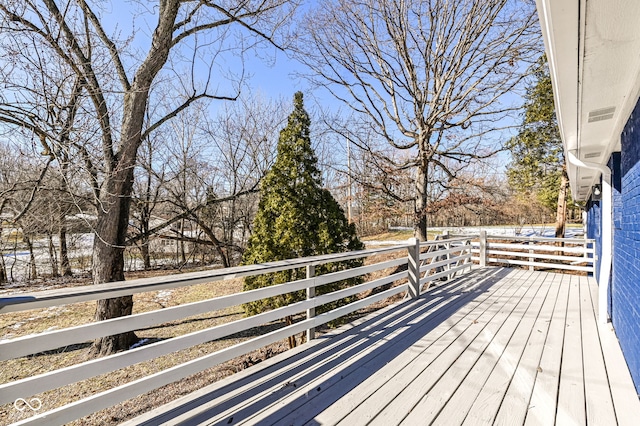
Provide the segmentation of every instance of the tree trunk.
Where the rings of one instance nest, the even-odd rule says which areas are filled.
[[[60,256],[59,263],[61,275],[65,277],[72,277],[72,271],[68,255],[67,232],[67,214],[69,211],[69,207],[67,203],[61,202],[58,220],[59,222],[59,250]],[[61,157],[61,167],[62,173],[61,188],[63,192],[68,192],[68,172],[69,160],[66,154]]]
[[[145,270],[150,270],[151,268],[151,262],[149,246],[150,241],[148,236],[143,237],[143,238],[141,242],[140,249],[144,267]]]
[[[133,173],[136,161],[137,151],[140,144],[139,130],[142,126],[145,108],[144,103],[137,106],[135,100],[130,100],[130,114],[134,123],[124,133],[119,159],[105,179],[101,194],[94,239],[92,273],[93,283],[98,284],[120,281],[124,281],[124,253],[130,215],[131,197],[133,185]],[[95,340],[90,353],[95,356],[102,356],[125,350],[138,341],[137,335],[133,331],[106,337]],[[133,306],[133,296],[122,297],[97,301],[95,320],[100,321],[131,315]]]
[[[66,216],[62,213],[61,218],[61,223],[59,233],[59,241],[60,263],[60,271],[62,276],[68,277],[72,276],[72,271],[68,255],[67,237],[66,220]]]
[[[183,220],[181,221],[180,230],[180,237],[181,237],[178,243],[179,244],[180,256],[180,263],[182,266],[186,265],[186,261],[187,261],[184,241],[182,237],[184,237],[184,229],[185,221]]]
[[[290,335],[292,336],[288,336],[288,340],[289,348],[292,349],[296,347],[297,343],[295,335]],[[293,324],[293,317],[291,316],[287,316],[285,317],[286,325],[289,326]]]
[[[30,259],[28,267],[28,279],[37,279],[37,271],[35,257],[33,248],[33,244],[30,238],[26,234],[24,237],[24,241],[27,245],[29,252],[29,259]]]
[[[219,241],[214,232],[213,229],[206,224],[201,219],[194,215],[193,218],[201,229],[209,239],[212,243],[214,248],[219,256],[221,261],[224,268],[227,268],[231,266],[230,260],[228,256],[228,251],[225,251],[222,246],[223,242]]]
[[[148,197],[149,192],[147,189],[146,200],[145,204],[140,210],[140,219],[141,231],[143,236],[141,240],[140,247],[141,257],[142,255],[144,269],[147,270],[151,269],[151,263],[149,246],[150,242],[149,232],[150,228],[150,218],[151,214],[149,210],[149,195]]]
[[[130,197],[133,179],[133,166],[127,170],[116,170],[108,178],[103,202],[99,211],[94,239],[92,272],[94,284],[113,282],[124,280],[124,249],[129,217]],[[117,298],[98,300],[95,317],[96,321],[100,321],[124,316],[131,315],[133,306],[133,296],[124,296]],[[94,341],[91,351],[92,355],[97,356],[107,355],[127,349],[139,340],[133,331],[116,335],[104,337]]]
[[[0,255],[0,284],[6,283],[8,281],[5,263],[4,260],[4,256],[1,252]]]
[[[7,282],[7,275],[6,268],[4,260],[4,256],[1,250],[0,251],[0,284]],[[2,220],[0,220],[0,244],[1,242],[1,238],[3,230],[2,227]]]
[[[100,256],[94,254],[93,263],[93,273],[101,274],[102,273],[107,274],[111,273],[112,278],[108,279],[103,275],[94,276],[94,282],[100,280],[103,282],[122,281],[124,278],[123,273],[124,261],[123,250],[116,247],[110,247],[100,242],[94,245],[94,253],[101,253],[102,259],[100,262],[95,259]],[[90,353],[96,356],[108,355],[120,351],[128,349],[133,344],[139,340],[133,331],[112,336],[105,337],[95,340]],[[133,296],[123,296],[123,297],[101,300],[97,302],[95,318],[98,321],[129,315],[131,315],[133,306]],[[97,249],[97,246],[102,246],[102,249]]]
[[[15,261],[17,256],[17,251],[18,247],[17,246],[18,240],[19,239],[15,238],[13,239],[14,243],[12,249],[13,257],[14,261],[11,264],[11,266],[8,272],[8,280],[13,281],[15,281],[14,274],[14,269],[16,265],[17,262]],[[6,266],[5,268],[5,273],[6,271]]]
[[[428,177],[426,172],[426,168],[418,166],[416,181],[416,194],[414,206],[414,235],[421,241],[427,241],[427,205],[428,201],[427,192],[427,181]]]
[[[98,205],[98,215],[94,239],[93,262],[93,283],[98,284],[124,280],[124,252],[130,213],[131,197],[138,150],[142,142],[142,133],[151,83],[167,61],[172,42],[174,27],[181,2],[176,0],[167,0],[160,6],[158,23],[153,33],[151,47],[146,57],[136,72],[131,85],[123,97],[121,137],[117,153],[112,151],[113,147],[110,142],[105,145],[105,165],[107,172],[101,188]],[[133,296],[125,296],[117,298],[98,301],[95,320],[100,321],[132,314]],[[91,351],[95,355],[106,355],[127,349],[139,339],[132,331],[118,335],[105,337],[95,340]]]
[[[151,195],[152,189],[151,170],[146,170],[147,176],[145,190],[143,196],[143,201],[140,210],[140,228],[143,236],[141,240],[140,250],[143,261],[144,269],[147,270],[151,269],[151,263],[149,246],[150,242],[150,238],[149,234],[151,217]],[[151,152],[152,151],[150,147],[149,164],[152,164]]]
[[[53,242],[53,235],[50,233],[48,233],[48,247],[51,267],[52,269],[52,277],[59,277],[59,272],[57,258],[56,260],[55,246]]]
[[[567,203],[567,194],[569,183],[568,177],[565,166],[562,173],[561,182],[558,194],[557,209],[555,231],[555,238],[564,238],[565,234],[566,223]]]

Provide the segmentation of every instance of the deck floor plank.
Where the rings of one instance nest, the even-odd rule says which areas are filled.
[[[381,409],[388,404],[388,397],[384,394],[387,389],[382,389],[389,382],[393,381],[395,386],[405,386],[415,380],[416,373],[421,372],[445,352],[452,351],[459,354],[469,344],[464,342],[465,337],[480,332],[480,328],[471,326],[481,322],[486,323],[497,313],[500,307],[492,298],[507,298],[517,290],[517,283],[513,280],[504,280],[498,290],[493,293],[491,299],[487,299],[476,309],[466,312],[459,311],[454,319],[456,325],[443,333],[433,346],[422,346],[419,351],[412,351],[411,357],[400,362],[402,368],[394,370],[392,374],[387,375],[383,381],[376,380],[376,392],[366,398],[362,398],[347,412],[351,415],[342,422],[346,424],[353,419],[368,415]],[[392,369],[391,362],[387,368]]]
[[[375,374],[386,364],[388,359],[400,355],[403,348],[410,347],[415,341],[415,334],[408,323],[424,321],[434,311],[425,311],[418,317],[412,318],[394,331],[384,335],[378,334],[365,335],[358,339],[357,344],[349,353],[341,354],[340,359],[336,359],[336,365],[326,374],[311,376],[312,380],[297,380],[293,382],[296,386],[297,393],[282,397],[272,394],[263,403],[268,400],[268,406],[263,410],[246,419],[246,424],[254,424],[258,423],[271,424],[276,422],[284,424],[288,422],[295,425],[297,421],[303,422],[300,418],[308,416],[311,411],[318,410],[314,407],[324,407],[329,403],[334,402],[335,398],[354,384],[358,384]],[[439,313],[444,317],[448,317],[451,313],[446,309]],[[424,323],[425,328],[431,328],[430,323]],[[304,405],[304,411],[296,410]]]
[[[615,424],[616,420],[611,393],[608,382],[602,351],[597,349],[601,347],[596,320],[596,315],[592,303],[588,280],[584,277],[579,277],[580,296],[583,352],[585,393],[587,424]]]
[[[389,371],[407,365],[420,353],[430,348],[435,354],[443,351],[440,347],[436,349],[430,347],[435,341],[440,346],[446,344],[447,339],[441,337],[446,333],[450,334],[452,340],[460,335],[459,322],[456,318],[457,312],[480,309],[483,303],[472,303],[464,302],[447,312],[443,312],[445,318],[431,317],[424,323],[414,322],[413,333],[406,335],[407,344],[398,339],[390,349],[412,348],[392,357],[394,362],[388,363],[389,357],[386,353],[378,353],[376,357],[365,364],[358,363],[358,359],[350,359],[348,365],[345,370],[340,371],[339,380],[331,383],[312,383],[311,389],[316,386],[321,387],[321,392],[309,392],[309,401],[305,401],[304,411],[292,410],[290,414],[279,420],[282,424],[299,424],[301,418],[313,413],[317,420],[322,418],[321,413],[329,407],[330,413],[323,413],[334,421],[345,416],[351,417],[346,422],[357,424],[365,423],[372,413],[367,410],[364,415],[349,416],[354,413],[354,407],[348,407],[349,401],[359,404],[364,400],[363,394],[369,389],[376,389],[380,384],[373,384],[368,380],[372,378],[382,378],[382,385],[386,385],[390,380],[397,381],[397,377]],[[496,291],[495,286],[486,289],[485,294],[477,293],[474,297],[477,302],[488,298]],[[265,417],[261,415],[252,420],[261,422]],[[343,388],[336,391],[332,386],[341,384]],[[280,409],[290,401],[284,401],[280,404]],[[346,394],[343,386],[348,386]],[[367,345],[371,345],[371,341],[367,341]],[[359,385],[352,386],[353,382]],[[428,330],[432,332],[424,333]]]
[[[499,409],[505,394],[515,374],[523,352],[530,337],[533,327],[548,296],[551,285],[551,277],[547,274],[539,278],[543,281],[541,286],[533,286],[538,290],[528,309],[519,316],[512,315],[509,320],[518,322],[512,334],[503,339],[497,339],[488,349],[484,358],[494,358],[495,362],[490,370],[487,365],[490,372],[489,376],[477,395],[473,404],[462,424],[473,425],[491,423]],[[517,409],[525,410],[525,406],[521,406]]]
[[[600,341],[600,347],[605,364],[607,379],[614,406],[617,424],[627,426],[634,426],[638,424],[638,413],[640,413],[640,400],[638,396],[621,351],[617,339],[610,323],[604,324],[597,323],[598,333]],[[591,303],[595,316],[597,312],[598,300],[598,286],[594,280],[589,280],[589,287],[591,298]]]
[[[558,405],[556,415],[556,424],[562,425],[567,424],[586,424],[585,400],[584,391],[584,370],[583,363],[580,309],[580,297],[579,276],[567,276],[570,280],[565,333],[562,356],[560,375],[560,382],[558,398]]]
[[[547,291],[542,287],[530,287],[526,294],[509,314],[495,333],[487,327],[476,339],[477,347],[463,354],[452,366],[436,385],[422,399],[413,409],[409,415],[403,420],[403,424],[414,424],[422,419],[429,424],[438,416],[441,420],[437,423],[444,424],[460,424],[464,419],[478,397],[479,391],[485,387],[487,379],[501,358],[506,344],[510,342],[522,322],[522,318],[533,310],[537,310],[536,304],[539,299],[539,294]],[[463,358],[469,358],[471,363],[464,363]],[[450,407],[443,413],[443,407]]]
[[[547,274],[545,284],[549,285],[548,291],[538,316],[532,324],[526,343],[522,350],[521,356],[513,373],[493,423],[497,425],[523,425],[528,411],[536,376],[540,364],[542,353],[547,336],[551,320],[558,297],[560,288],[561,276],[557,274]]]
[[[296,403],[284,404],[288,410],[295,411],[296,406],[308,403],[310,399],[324,393],[336,382],[346,383],[340,370],[348,367],[349,363],[354,363],[390,341],[400,343],[399,335],[406,330],[416,332],[415,328],[408,328],[407,325],[429,315],[430,320],[444,321],[450,317],[452,309],[461,304],[472,302],[477,294],[469,290],[471,280],[467,279],[435,289],[429,302],[411,302],[399,312],[383,317],[384,321],[376,321],[356,333],[348,331],[352,338],[345,344],[340,333],[337,340],[311,361],[307,360],[306,367],[295,374],[289,374],[269,380],[269,386],[264,386],[259,382],[254,382],[254,389],[250,390],[244,389],[242,401],[238,402],[236,398],[218,404],[215,409],[201,414],[197,419],[206,419],[210,422],[220,422],[224,424],[236,424],[238,418],[249,423],[258,421],[255,415],[264,417],[275,411],[275,405],[282,406],[288,395],[292,396]],[[384,355],[385,350],[395,350],[390,344],[386,348],[377,352],[378,364],[387,362],[387,357],[394,357],[393,353]],[[375,358],[357,372],[362,375],[369,374],[377,368]],[[482,284],[477,291],[481,293],[487,284]],[[303,390],[307,390],[302,397],[298,397]]]
[[[356,361],[377,349],[384,343],[397,339],[407,328],[405,324],[412,320],[422,318],[442,306],[438,304],[438,300],[434,300],[434,304],[424,304],[419,308],[414,307],[416,302],[409,302],[408,307],[402,315],[395,314],[392,321],[378,322],[366,327],[346,343],[341,339],[331,342],[324,353],[320,353],[312,362],[307,361],[308,365],[297,374],[279,378],[275,386],[263,386],[258,391],[245,393],[242,403],[238,405],[230,405],[226,407],[226,411],[220,411],[221,406],[216,407],[219,412],[214,416],[209,418],[210,421],[227,421],[233,417],[241,418],[248,422],[255,421],[254,416],[267,410],[272,409],[274,404],[282,405],[289,394],[294,398],[299,398],[299,392],[303,389],[317,389],[315,383],[323,383],[327,380],[332,381],[339,380],[341,369],[348,367],[344,360]],[[371,369],[365,367],[362,374],[371,374]],[[294,410],[295,406],[287,405],[288,410]],[[314,393],[306,393],[304,397],[310,397]],[[442,316],[446,318],[447,314],[446,308]],[[303,401],[297,405],[303,405]],[[236,424],[233,420],[230,424]]]
[[[535,378],[529,408],[524,423],[526,425],[547,425],[554,424],[557,405],[557,400],[564,340],[564,334],[566,326],[566,317],[570,279],[567,275],[559,275],[560,279],[557,299],[554,307],[542,353]]]
[[[509,316],[519,305],[527,303],[527,295],[530,289],[525,286],[518,286],[516,281],[515,292],[502,295],[484,316],[480,318],[455,339],[454,344],[449,346],[443,351],[439,353],[433,353],[425,352],[415,361],[419,368],[412,367],[406,370],[378,392],[378,398],[368,400],[357,410],[371,414],[377,413],[370,424],[375,425],[388,425],[403,419],[409,414],[425,395],[432,395],[437,398],[441,393],[431,390],[439,383],[450,385],[442,378],[452,371],[456,372],[471,368],[482,351],[490,342],[490,337],[499,331]],[[352,417],[358,416],[358,412],[354,410]],[[441,402],[437,402],[435,406],[441,406]],[[350,423],[348,419],[344,424]]]
[[[596,323],[597,287],[593,278],[508,268],[477,269],[453,282],[436,286],[418,300],[405,301],[344,326],[305,345],[277,356],[130,421],[126,425],[184,424],[189,425],[335,425],[462,424],[465,419],[470,424],[534,425],[553,424],[636,424],[640,404],[613,332]]]
[[[252,396],[264,392],[273,392],[273,389],[287,382],[298,374],[303,373],[317,365],[316,359],[327,359],[352,344],[361,332],[383,328],[397,317],[412,312],[412,307],[408,302],[399,306],[382,309],[381,315],[369,319],[363,318],[336,330],[335,334],[340,336],[340,339],[316,339],[309,344],[303,345],[260,363],[258,372],[250,368],[239,372],[234,375],[206,387],[126,423],[126,425],[141,424],[144,419],[149,419],[149,425],[161,424],[180,424],[181,420],[193,418],[194,413],[188,410],[196,406],[199,413],[209,413],[205,411],[214,408],[218,413],[228,407],[233,413],[250,402]],[[162,413],[173,410],[185,413],[181,416],[173,414],[162,417]],[[383,315],[392,309],[397,310],[392,317]]]

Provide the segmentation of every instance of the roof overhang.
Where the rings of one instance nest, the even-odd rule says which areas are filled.
[[[620,134],[637,102],[640,90],[640,0],[620,0],[613,2],[602,0],[536,0],[539,17],[552,78],[557,116],[565,152],[571,152],[582,162],[606,165],[612,152],[620,150]],[[568,172],[574,199],[585,200],[590,196],[592,186],[599,182],[600,172],[568,163]]]

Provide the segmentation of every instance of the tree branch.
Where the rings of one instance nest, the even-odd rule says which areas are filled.
[[[27,202],[23,208],[13,219],[14,222],[18,222],[28,211],[32,204],[35,198],[35,196],[46,173],[51,163],[54,159],[54,157],[50,156],[47,161],[45,165],[42,169],[40,174],[32,190]]]

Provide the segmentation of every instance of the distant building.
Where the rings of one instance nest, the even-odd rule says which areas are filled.
[[[637,389],[640,394],[640,101],[640,2],[636,0],[621,0],[613,2],[602,0],[537,0],[537,6],[553,83],[557,115],[567,158],[572,194],[575,199],[587,202],[587,236],[597,240],[597,277],[600,288],[600,322],[611,321],[618,338]]]

